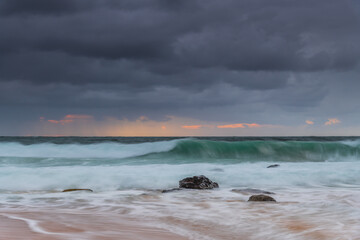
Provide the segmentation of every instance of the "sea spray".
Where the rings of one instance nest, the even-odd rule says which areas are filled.
[[[247,162],[271,161],[280,162],[313,162],[336,161],[356,161],[360,160],[360,141],[280,141],[276,140],[264,141],[216,141],[193,139],[180,139],[167,141],[136,143],[128,144],[112,142],[106,142],[86,144],[74,143],[70,144],[36,143],[26,145],[16,142],[0,142],[0,161],[10,158],[16,158],[12,161],[8,161],[9,164],[14,163],[21,162],[19,159],[35,158],[39,160],[44,159],[56,161],[57,158],[77,160],[101,159],[100,164],[106,163],[107,160],[120,159],[130,159],[130,162],[136,163],[137,161],[148,160],[141,163],[164,163],[175,164],[179,163],[208,162],[234,163]]]
[[[289,187],[355,187],[360,185],[360,180],[358,177],[358,169],[360,169],[360,162],[333,162],[323,163],[319,162],[307,163],[284,163],[279,169],[266,169],[267,162],[254,163],[232,164],[223,165],[206,163],[182,164],[160,164],[104,166],[66,166],[33,168],[35,167],[0,167],[0,191],[59,191],[70,188],[90,188],[97,192],[121,190],[136,189],[164,189],[178,187],[178,181],[185,177],[202,174],[219,183],[220,187],[244,187],[261,188],[266,187],[270,188]],[[216,168],[222,168],[222,172],[212,171]]]

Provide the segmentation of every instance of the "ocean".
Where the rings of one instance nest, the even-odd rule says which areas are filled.
[[[189,239],[360,239],[360,138],[356,137],[209,137],[187,138],[137,137],[0,137],[0,215],[16,218],[20,212],[48,211],[60,213],[68,212],[81,214],[90,211],[92,215],[124,216],[135,219],[140,219],[145,225],[164,229]],[[185,190],[162,193],[161,190],[177,188],[179,180],[194,175],[204,175],[219,184],[219,188],[211,190]],[[273,192],[272,196],[278,202],[247,202],[248,198],[252,195],[251,191],[235,191],[249,188]],[[28,217],[26,221],[33,231],[44,234],[51,234],[42,228],[38,220]],[[62,236],[63,239],[91,239],[96,236],[89,233],[77,232]],[[61,192],[72,188],[91,189],[94,191]],[[266,168],[274,164],[279,164],[277,168]]]

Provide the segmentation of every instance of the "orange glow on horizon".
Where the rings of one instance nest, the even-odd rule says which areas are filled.
[[[305,124],[312,125],[314,124],[314,122],[310,120],[306,120],[305,122],[307,123]]]
[[[223,125],[219,125],[216,127],[221,129],[224,128],[245,128],[244,124],[242,123],[238,123],[240,124],[235,124]]]
[[[281,126],[252,123],[246,123],[224,124],[220,122],[203,122],[197,119],[173,117],[173,115],[162,121],[152,120],[145,116],[141,116],[133,120],[125,119],[119,119],[112,117],[108,117],[98,120],[89,115],[67,114],[61,119],[47,119],[45,115],[43,122],[39,121],[38,129],[33,131],[32,135],[43,135],[54,136],[58,135],[65,136],[176,136],[225,135],[233,132],[229,128],[240,133],[252,135],[253,134],[257,135],[261,134],[257,128],[275,128]]]
[[[73,114],[69,114],[65,116],[64,119],[91,119],[94,117],[90,115],[85,115]]]
[[[145,116],[141,116],[136,120],[141,121],[145,121],[149,120],[148,117]]]
[[[76,120],[93,119],[93,116],[89,115],[71,114],[67,114],[63,119],[59,120],[46,120],[49,122],[55,124],[60,124],[62,125],[73,122]],[[40,117],[40,121],[43,121],[45,119],[44,117]]]
[[[255,128],[262,127],[262,125],[255,123],[250,123],[252,124],[245,123],[246,126],[250,128]]]
[[[48,122],[57,124],[58,123],[60,122],[57,120],[48,120]]]
[[[219,125],[216,127],[221,129],[228,128],[247,128],[245,127],[252,128],[258,128],[267,126],[271,126],[269,125],[262,125],[255,123],[239,123],[237,124],[220,125]]]
[[[198,129],[202,127],[202,125],[189,125],[187,126],[182,126],[182,128],[187,129]]]
[[[73,122],[73,120],[71,119],[65,119],[61,120],[48,120],[48,122],[56,124],[60,124],[64,125],[64,124]]]
[[[342,122],[338,119],[336,118],[329,118],[327,122],[325,122],[325,125],[329,125],[338,124]]]

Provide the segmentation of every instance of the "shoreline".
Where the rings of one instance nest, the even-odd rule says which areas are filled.
[[[78,194],[66,195],[68,198],[78,196],[65,204],[53,205],[48,201],[37,204],[0,204],[0,236],[7,240],[29,239],[40,240],[71,240],[75,239],[98,240],[123,239],[127,240],[148,239],[172,239],[176,240],[189,239],[221,239],[228,240],[236,238],[244,240],[253,239],[282,239],[285,235],[287,239],[315,239],[319,240],[336,239],[355,239],[358,234],[358,227],[360,219],[357,213],[360,206],[357,200],[359,196],[359,189],[332,188],[330,192],[326,189],[299,189],[278,190],[274,196],[278,202],[247,202],[250,194],[246,192],[235,192],[228,189],[223,190],[184,191],[158,195],[134,193],[130,195],[126,194],[127,200],[121,199],[120,195],[106,196],[101,203],[96,205],[86,202],[90,194]],[[98,199],[98,195],[93,195],[93,199]],[[33,199],[39,199],[37,195]],[[258,230],[261,225],[261,231]]]
[[[129,240],[146,239],[166,240],[168,239],[181,240],[189,239],[159,227],[152,227],[141,219],[137,219],[119,215],[114,216],[110,214],[95,214],[91,210],[87,213],[68,213],[56,211],[51,212],[48,209],[48,212],[42,211],[0,211],[0,236],[5,239],[10,240],[26,239],[41,240],[88,239],[106,240],[115,239]]]

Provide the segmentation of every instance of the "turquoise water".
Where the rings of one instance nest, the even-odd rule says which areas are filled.
[[[360,182],[357,171],[360,163],[360,141],[354,138],[318,138],[292,138],[286,139],[282,138],[260,139],[236,138],[166,139],[160,138],[1,138],[0,145],[0,191],[6,191],[59,190],[63,188],[78,187],[91,187],[100,191],[105,190],[130,189],[134,188],[151,189],[157,188],[176,187],[179,179],[186,176],[204,174],[211,176],[225,186],[242,186],[246,184],[253,186],[273,185],[279,187],[291,184],[300,185],[321,185],[328,186],[349,185],[358,186]],[[281,164],[280,168],[267,170],[266,166],[273,163]],[[256,173],[256,178],[252,177]],[[286,181],[281,180],[286,177]]]

